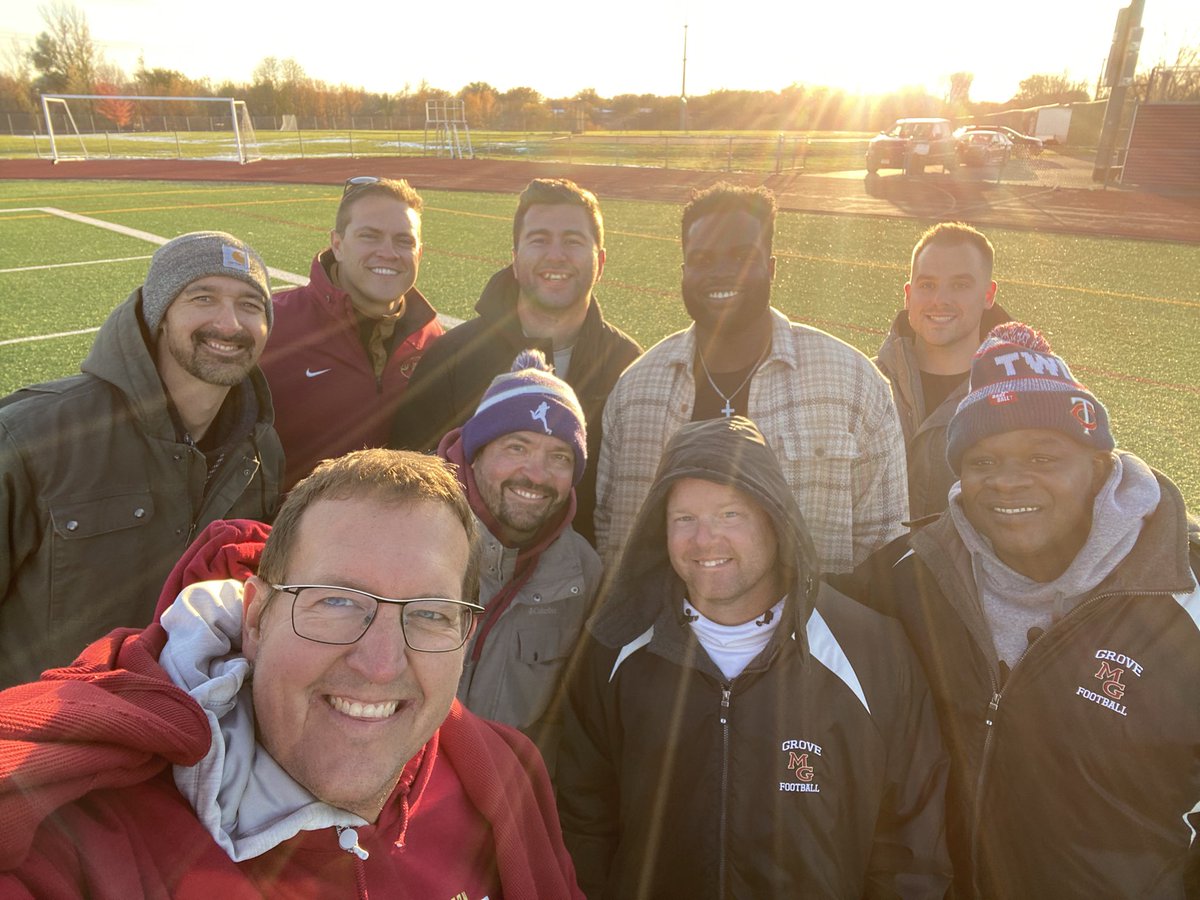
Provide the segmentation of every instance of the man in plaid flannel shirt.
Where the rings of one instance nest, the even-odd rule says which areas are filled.
[[[823,573],[845,573],[902,532],[908,509],[904,441],[888,384],[864,354],[823,331],[792,322],[769,304],[775,269],[772,244],[776,206],[772,192],[719,184],[693,197],[682,215],[682,296],[693,325],[662,340],[626,370],[611,393],[603,417],[604,436],[598,466],[596,532],[598,549],[608,565],[615,563],[646,495],[667,440],[686,422],[742,414],[754,420],[779,458],[815,542]]]

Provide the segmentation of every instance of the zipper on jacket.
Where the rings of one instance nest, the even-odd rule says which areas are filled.
[[[722,731],[722,747],[719,822],[718,896],[724,898],[727,894],[726,881],[728,786],[730,743],[731,692],[732,688],[731,684],[722,683],[719,719]]]
[[[979,882],[979,838],[982,809],[983,792],[989,763],[995,722],[1004,690],[1012,683],[1018,669],[1034,648],[1049,635],[1055,626],[1104,599],[1126,595],[1131,596],[1175,596],[1169,591],[1115,591],[1098,595],[1084,601],[1069,612],[1060,620],[1029,643],[1009,672],[1005,685],[1001,687],[995,678],[992,679],[993,694],[989,702],[985,722],[987,728],[976,785],[971,830],[971,885],[977,896],[983,896]]]
[[[203,493],[197,514],[190,522],[188,535],[185,545],[190,547],[197,533],[199,520],[204,517],[210,501],[232,480],[239,465],[243,468],[243,476],[246,480],[233,500],[235,504],[244,494],[259,473],[265,471],[261,456],[256,450],[243,454],[240,464],[235,465],[231,459],[221,466],[219,473],[219,481],[214,483]],[[260,479],[260,495],[266,488],[266,475]],[[264,497],[260,507],[265,511],[269,508]]]
[[[356,857],[353,862],[358,900],[369,900],[368,895],[365,868],[365,860],[369,858],[370,853],[359,845],[357,831],[351,827],[339,825],[335,827],[339,848]]]

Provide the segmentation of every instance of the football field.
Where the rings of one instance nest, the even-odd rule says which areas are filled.
[[[76,372],[102,320],[140,282],[156,245],[186,231],[227,230],[251,243],[272,269],[274,287],[304,282],[314,253],[325,246],[340,190],[329,186],[228,183],[0,180],[0,395],[32,382]],[[1200,453],[1187,429],[1200,419],[1200,386],[1194,376],[1200,338],[1200,298],[1194,274],[1200,270],[1200,245],[987,228],[997,251],[998,302],[1013,316],[1046,331],[1053,347],[1109,408],[1119,446],[1137,453],[1178,482],[1191,508],[1200,508]],[[775,245],[778,266],[773,303],[794,319],[824,329],[869,354],[873,354],[900,304],[912,244],[928,223],[914,219],[780,212]],[[606,316],[647,346],[688,322],[679,298],[679,204],[665,202],[603,199],[608,260],[598,291]],[[514,195],[423,190],[425,250],[418,285],[441,313],[470,318],[479,292],[489,276],[509,261]]]

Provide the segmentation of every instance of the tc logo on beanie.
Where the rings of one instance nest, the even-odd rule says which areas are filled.
[[[976,353],[971,366],[968,395],[961,401],[947,428],[947,459],[955,474],[960,474],[962,456],[968,448],[991,435],[1023,429],[1054,429],[1095,450],[1112,450],[1115,446],[1105,408],[1086,387],[1074,379],[1065,361],[1053,353],[1044,336],[1024,323],[1010,322],[994,327]]]

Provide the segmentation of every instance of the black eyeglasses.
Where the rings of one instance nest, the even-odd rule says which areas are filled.
[[[382,179],[376,176],[364,175],[352,177],[346,180],[344,184],[343,197],[354,189],[364,186],[379,183]]]
[[[448,652],[460,649],[470,636],[476,615],[485,611],[483,606],[446,598],[418,598],[399,600],[377,596],[363,591],[328,585],[272,585],[273,589],[293,595],[292,622],[294,632],[302,638],[323,644],[344,645],[356,643],[366,632],[375,618],[381,603],[400,606],[402,634],[408,647],[419,652]]]

